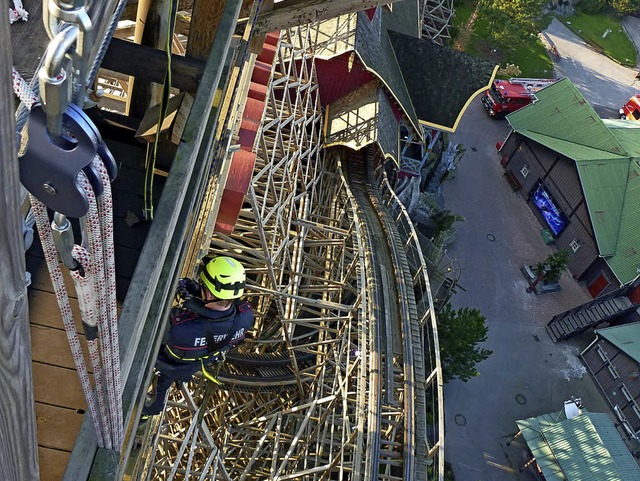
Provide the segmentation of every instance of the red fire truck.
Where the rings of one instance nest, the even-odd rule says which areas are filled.
[[[525,106],[537,99],[534,93],[558,80],[556,79],[514,78],[507,80],[495,80],[492,85],[484,94],[482,98],[482,102],[489,114],[494,118],[500,118]]]
[[[640,121],[640,94],[635,94],[619,111],[621,119],[636,121]]]

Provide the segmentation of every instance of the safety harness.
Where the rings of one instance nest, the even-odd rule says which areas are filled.
[[[239,303],[234,303],[236,308],[233,312],[226,316],[220,317],[210,322],[223,322],[229,320],[232,316],[234,320],[231,327],[222,340],[215,342],[214,335],[211,331],[204,332],[207,340],[207,355],[196,357],[188,357],[188,352],[175,348],[172,349],[169,345],[165,345],[164,350],[165,354],[170,358],[183,362],[195,362],[200,361],[203,375],[208,379],[215,383],[220,384],[217,377],[220,368],[226,357],[226,353],[240,324],[241,314],[238,308]],[[204,306],[196,299],[188,299],[182,306],[184,309],[192,312],[197,315],[208,317]]]

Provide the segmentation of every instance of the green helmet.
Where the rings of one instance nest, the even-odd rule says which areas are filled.
[[[208,261],[202,268],[200,274],[200,278],[204,286],[216,297],[222,300],[239,298],[244,292],[246,277],[245,269],[238,261],[230,257],[222,256]]]

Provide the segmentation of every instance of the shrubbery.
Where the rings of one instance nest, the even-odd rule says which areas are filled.
[[[597,14],[609,9],[615,13],[621,15],[627,15],[636,12],[640,12],[640,0],[582,0],[578,5],[579,10],[586,14]]]

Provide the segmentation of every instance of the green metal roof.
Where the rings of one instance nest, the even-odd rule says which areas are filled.
[[[620,157],[613,159],[589,160],[577,160],[576,163],[591,219],[600,253],[603,256],[611,256],[616,253],[617,241],[619,235],[625,197],[630,162],[628,158]]]
[[[530,449],[547,481],[640,481],[640,469],[625,444],[608,415],[603,413],[584,413],[571,419],[567,420],[563,414],[548,414],[516,422]]]
[[[542,435],[542,430],[546,427],[551,426],[564,419],[564,414],[552,413],[517,421],[516,423],[522,434],[546,481],[567,481],[548,444]]]
[[[627,174],[626,189],[622,208],[620,225],[614,255],[605,259],[612,270],[617,276],[621,283],[629,282],[637,276],[640,265],[640,122],[620,121],[604,122],[632,157]]]
[[[611,327],[596,330],[595,332],[601,337],[605,339],[636,361],[640,363],[640,322]]]
[[[537,101],[507,116],[509,122],[514,130],[524,135],[528,132],[535,133],[615,154],[624,155],[624,149],[572,83],[567,79],[563,79],[542,89],[536,93]]]
[[[636,278],[640,260],[640,124],[633,122],[601,119],[568,79],[563,79],[539,91],[536,102],[507,116],[508,120],[515,131],[575,161],[594,231],[599,253],[609,265],[622,284]]]

